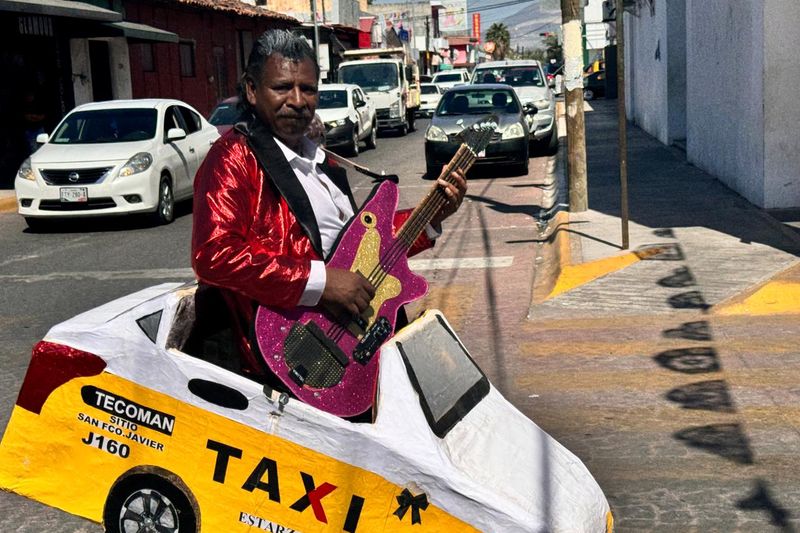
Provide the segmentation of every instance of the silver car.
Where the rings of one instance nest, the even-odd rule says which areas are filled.
[[[540,63],[535,60],[506,60],[481,63],[474,69],[471,80],[471,84],[482,83],[500,83],[512,86],[523,105],[532,104],[536,107],[538,113],[526,115],[530,132],[530,140],[553,150],[557,144],[557,136],[555,120],[555,96],[548,82]]]

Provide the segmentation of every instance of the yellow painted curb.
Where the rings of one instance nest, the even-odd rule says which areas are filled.
[[[622,269],[630,265],[639,261],[641,258],[634,253],[630,252],[622,255],[598,260],[577,265],[570,265],[562,266],[560,275],[555,286],[547,298],[552,298],[566,292],[574,289],[582,285],[611,273]],[[569,239],[564,239],[569,247]]]
[[[17,210],[17,200],[16,196],[0,198],[0,212],[11,212]]]
[[[712,313],[720,315],[746,315],[750,316],[780,314],[800,314],[800,281],[772,281],[767,283],[752,294],[740,301],[714,308]]]

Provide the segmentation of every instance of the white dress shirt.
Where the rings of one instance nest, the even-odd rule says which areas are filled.
[[[308,197],[320,232],[323,255],[327,257],[341,230],[354,214],[349,198],[317,166],[325,161],[325,154],[319,146],[304,137],[301,142],[299,155],[276,138],[276,142],[282,151]],[[299,302],[301,306],[313,306],[318,303],[326,285],[325,261],[312,260],[309,278]],[[428,224],[425,232],[432,241],[441,234]]]

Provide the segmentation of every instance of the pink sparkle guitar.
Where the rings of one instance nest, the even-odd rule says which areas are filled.
[[[412,272],[408,266],[407,253],[420,234],[447,200],[441,188],[435,185],[413,212],[397,234],[393,236],[392,223],[398,203],[399,192],[396,183],[384,180],[376,188],[368,200],[343,230],[336,247],[327,262],[328,266],[361,273],[376,288],[375,296],[366,311],[347,322],[339,321],[320,307],[300,307],[290,310],[261,306],[256,313],[255,332],[258,345],[267,365],[298,399],[320,409],[341,417],[355,416],[368,410],[373,404],[377,382],[379,353],[380,346],[394,333],[396,316],[400,307],[421,297],[427,292],[427,284],[424,278]],[[466,173],[487,145],[497,124],[489,117],[462,131],[462,144],[439,177],[447,180],[452,170],[459,169]]]

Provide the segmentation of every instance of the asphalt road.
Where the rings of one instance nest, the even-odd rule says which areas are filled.
[[[29,233],[22,218],[12,213],[0,214],[0,284],[0,364],[7,370],[0,375],[0,427],[4,430],[24,376],[33,344],[42,338],[52,325],[113,299],[164,281],[188,281],[191,214],[189,205],[181,205],[174,224],[154,228],[146,220],[133,218],[97,219],[61,224],[48,233]],[[505,176],[495,168],[471,177],[470,194],[462,209],[445,225],[445,234],[435,249],[418,256],[423,273],[431,283],[431,292],[412,311],[428,307],[442,307],[494,384],[506,393],[512,384],[506,379],[504,360],[487,354],[504,354],[503,338],[498,332],[507,318],[518,320],[527,313],[533,264],[534,228],[530,207],[531,182],[543,179],[547,158],[532,158],[529,176]],[[418,121],[418,129],[405,137],[388,134],[380,136],[377,149],[363,151],[356,161],[375,170],[383,169],[401,176],[401,207],[413,207],[433,185],[422,178],[425,169],[423,141],[425,121]],[[0,532],[102,532],[101,526],[9,493],[0,493]],[[358,201],[366,197],[372,187],[366,177],[351,173],[351,183]],[[502,298],[505,291],[515,294],[515,298]]]

